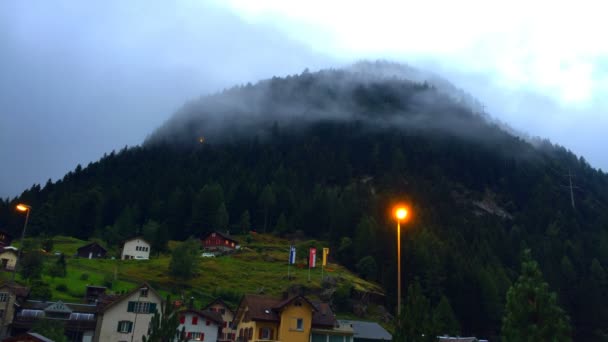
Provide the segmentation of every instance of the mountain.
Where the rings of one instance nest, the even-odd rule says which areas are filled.
[[[8,212],[17,200],[33,205],[30,230],[34,234],[61,234],[81,238],[98,237],[112,244],[139,231],[150,219],[160,223],[175,240],[217,229],[243,232],[250,229],[295,238],[302,236],[330,241],[333,256],[342,264],[385,287],[388,308],[395,307],[396,224],[389,211],[396,202],[409,203],[413,216],[402,228],[404,285],[419,283],[433,306],[447,298],[459,321],[462,333],[493,338],[499,335],[507,289],[518,276],[522,251],[530,248],[546,278],[570,317],[575,340],[598,340],[607,332],[608,308],[608,176],[565,149],[546,141],[523,139],[493,120],[470,96],[436,76],[387,62],[365,62],[346,69],[311,72],[239,86],[190,101],[140,145],[104,155],[99,161],[69,172],[62,180],[26,190],[18,199],[1,202],[0,224],[15,234],[20,231],[22,219]]]

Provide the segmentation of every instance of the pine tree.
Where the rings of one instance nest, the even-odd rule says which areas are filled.
[[[569,319],[565,312],[558,306],[556,294],[550,290],[548,285],[544,280],[537,262],[532,259],[530,250],[526,250],[523,255],[521,275],[508,291],[502,329],[503,340],[508,342],[515,341],[571,341]]]
[[[154,314],[149,324],[148,335],[142,337],[142,342],[182,342],[187,341],[185,331],[185,327],[183,327],[181,333],[178,329],[179,325],[178,313],[171,304],[170,297],[167,296],[166,301],[161,304],[161,308],[162,314],[157,311]]]
[[[401,317],[398,317],[398,325],[395,336],[393,338],[393,342],[423,342],[436,340],[436,335],[433,329],[432,325],[431,309],[429,301],[423,293],[421,285],[417,281],[408,287],[406,301],[402,311]]]
[[[447,297],[442,296],[438,304],[433,313],[433,323],[434,331],[441,335],[445,335],[456,336],[460,334],[460,325],[452,308]]]

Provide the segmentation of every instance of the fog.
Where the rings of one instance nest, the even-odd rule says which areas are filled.
[[[263,1],[255,8],[242,2],[156,1],[27,1],[7,0],[0,3],[0,197],[14,196],[33,184],[60,178],[79,163],[84,165],[113,150],[140,143],[186,102],[229,87],[272,77],[298,74],[308,67],[311,71],[333,67],[343,67],[363,58],[392,60],[408,63],[441,76],[477,98],[489,114],[528,135],[546,137],[584,156],[593,166],[608,169],[608,157],[602,150],[608,143],[604,133],[607,128],[608,59],[605,51],[589,51],[593,46],[578,46],[577,36],[563,35],[564,49],[544,44],[541,35],[530,34],[534,39],[517,44],[494,45],[493,40],[511,42],[526,36],[528,21],[495,20],[502,25],[512,24],[519,34],[511,40],[508,32],[498,32],[491,16],[462,21],[468,25],[455,25],[467,11],[454,12],[455,19],[438,14],[447,25],[427,24],[419,19],[431,14],[423,9],[416,17],[412,10],[399,12],[384,4],[366,8],[358,5],[348,9],[336,5],[322,6],[313,2],[304,6],[288,8],[281,3]],[[564,63],[563,53],[568,49],[582,52],[592,69]],[[473,44],[462,39],[483,31],[488,33]],[[526,52],[535,63],[521,64],[517,51]],[[555,53],[556,69],[550,55],[537,60],[538,51]],[[580,25],[571,29],[580,35],[594,26]],[[512,61],[510,74],[498,67]],[[399,27],[398,22],[406,22],[417,27]],[[409,20],[395,20],[400,12]],[[524,16],[534,18],[535,8]],[[544,60],[551,67],[541,68]],[[595,24],[595,16],[586,21]]]

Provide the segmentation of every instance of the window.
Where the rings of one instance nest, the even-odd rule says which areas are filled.
[[[202,341],[204,340],[204,333],[198,332],[190,332],[189,334],[188,332],[189,338],[189,340]]]
[[[128,302],[127,312],[143,313],[147,314],[156,312],[156,303],[144,302],[138,302],[130,301],[131,302]]]
[[[209,326],[210,324],[210,322],[207,318],[206,323],[206,325]]]
[[[197,325],[198,323],[198,316],[193,316],[192,319],[192,325]]]
[[[270,328],[261,328],[259,331],[259,339],[264,340],[272,340],[273,338],[273,330]]]
[[[180,316],[179,320],[180,324],[185,324],[185,316],[181,315],[183,316]]]
[[[142,288],[140,291],[140,297],[148,297],[148,290],[150,289],[146,288]]]
[[[130,321],[119,321],[117,331],[121,333],[130,333],[132,330],[133,323]]]
[[[301,318],[297,318],[296,321],[296,330],[301,330],[299,331],[303,330],[303,319]]]
[[[219,310],[222,316],[223,315],[224,315],[226,311],[225,309],[221,309]]]
[[[302,303],[298,300],[299,301],[295,301],[294,304],[296,307],[301,307],[302,305]]]
[[[0,295],[0,302],[5,302],[7,301],[9,296],[8,293],[4,292],[1,292]]]

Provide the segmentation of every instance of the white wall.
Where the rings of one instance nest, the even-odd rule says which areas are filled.
[[[157,304],[157,309],[160,313],[161,307],[161,298],[157,296],[149,289],[147,297],[140,297],[140,292],[139,290],[114,305],[102,314],[99,315],[99,321],[94,341],[99,342],[110,342],[131,341],[131,336],[133,332],[133,342],[141,342],[143,334],[147,334],[149,323],[154,313],[147,314],[141,313],[127,312],[129,301],[151,302]],[[121,333],[117,331],[118,321],[129,321],[133,322],[133,326],[132,333]]]
[[[133,239],[128,241],[123,245],[123,249],[120,258],[124,260],[126,255],[131,256],[132,259],[138,256],[146,258],[149,258],[150,252],[150,245],[145,241],[141,239]],[[147,251],[137,250],[142,248],[143,246]]]
[[[186,335],[189,332],[200,332],[204,333],[204,340],[200,341],[209,341],[216,342],[218,338],[218,334],[219,328],[218,324],[210,320],[210,324],[206,326],[206,318],[195,314],[196,313],[188,312],[184,314],[185,316],[185,324],[180,324],[178,330],[180,331],[185,326]],[[199,316],[197,325],[192,325],[192,316]]]

